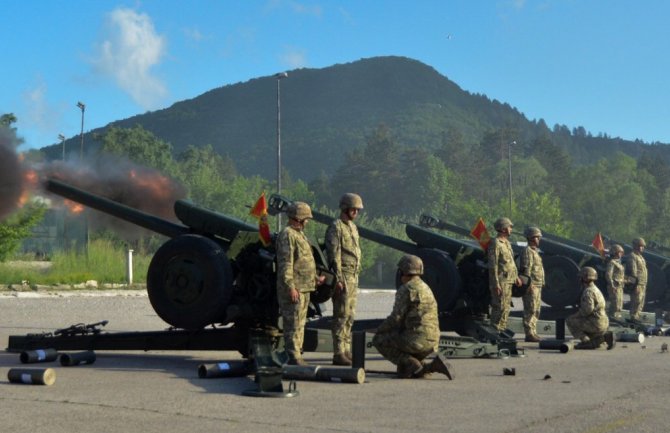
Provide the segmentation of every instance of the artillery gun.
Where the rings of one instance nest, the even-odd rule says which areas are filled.
[[[252,330],[265,330],[271,334],[277,335],[279,310],[276,295],[276,278],[274,268],[275,251],[272,245],[266,248],[259,242],[257,227],[232,217],[200,207],[186,200],[177,200],[174,205],[175,214],[182,224],[169,221],[74,187],[51,178],[44,184],[47,191],[170,238],[157,251],[150,263],[147,275],[147,293],[152,306],[159,317],[171,326],[170,331],[114,333],[89,332],[75,337],[51,333],[23,336],[10,336],[8,350],[23,350],[38,347],[49,347],[66,350],[81,349],[135,350],[164,349],[237,350],[244,354],[248,353],[249,335]],[[324,256],[316,245],[311,245],[319,273],[328,276],[327,281],[333,282],[332,274],[327,270]],[[333,286],[321,285],[314,297],[315,302],[324,302],[330,295]]]

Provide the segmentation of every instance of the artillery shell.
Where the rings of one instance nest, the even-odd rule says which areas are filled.
[[[58,356],[58,352],[54,349],[41,349],[25,351],[21,352],[20,358],[21,363],[32,363],[47,362],[51,362],[56,360]]]
[[[317,377],[317,373],[321,367],[309,365],[310,366],[287,365],[282,366],[282,378],[286,380],[315,380]]]
[[[559,340],[549,339],[544,339],[539,342],[539,350],[557,350],[563,353],[567,353],[574,348],[572,341]]]
[[[351,383],[362,384],[365,380],[365,370],[361,368],[338,368],[320,367],[316,373],[316,379],[322,381],[340,381],[344,383]]]
[[[8,380],[12,383],[48,385],[52,385],[55,381],[56,377],[55,372],[52,368],[40,369],[18,368],[13,368],[8,371]]]
[[[65,353],[61,354],[60,358],[60,362],[62,366],[74,366],[82,364],[93,364],[96,360],[96,355],[94,351],[81,351],[83,352],[69,353]]]
[[[645,339],[645,338],[644,334],[640,332],[641,333],[620,333],[616,336],[616,340],[622,342],[631,342],[644,343]]]
[[[198,366],[198,374],[199,378],[237,377],[247,376],[251,371],[251,364],[247,361],[227,361],[214,364],[208,364],[210,365],[202,364]]]

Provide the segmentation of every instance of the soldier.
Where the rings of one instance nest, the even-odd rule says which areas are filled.
[[[340,211],[340,218],[333,221],[329,226],[326,232],[325,239],[328,262],[337,279],[335,289],[332,297],[333,305],[333,317],[332,330],[334,355],[333,360],[333,365],[352,365],[351,346],[351,333],[356,305],[361,259],[361,253],[358,230],[354,222],[363,206],[362,197],[353,193],[346,193],[341,197],[339,205]]]
[[[449,379],[453,379],[452,367],[439,355],[430,363],[421,361],[438,349],[440,334],[436,301],[430,288],[420,277],[423,273],[423,262],[419,257],[412,255],[405,255],[400,260],[398,264],[402,284],[397,290],[392,312],[378,328],[373,339],[373,344],[382,355],[397,366],[397,375],[401,378],[418,378],[434,372],[444,373]]]
[[[521,280],[519,279],[514,257],[509,238],[512,232],[513,225],[510,219],[503,217],[497,219],[494,223],[494,227],[498,234],[491,242],[488,249],[489,287],[491,294],[491,324],[501,331],[506,329],[510,308],[512,293],[512,284],[521,285]]]
[[[609,299],[608,315],[613,318],[620,318],[623,304],[623,291],[625,272],[621,259],[624,254],[624,250],[621,245],[615,244],[611,246],[609,253],[610,258],[607,264],[605,276]]]
[[[520,274],[528,277],[529,281],[528,288],[522,297],[524,311],[523,322],[526,342],[539,342],[540,338],[537,334],[536,327],[540,312],[541,304],[541,290],[545,283],[544,270],[542,260],[538,250],[542,234],[539,228],[535,227],[527,227],[524,234],[528,242],[527,246],[522,253],[520,259]]]
[[[645,259],[642,255],[646,245],[644,239],[640,238],[636,238],[632,240],[633,250],[627,262],[628,279],[633,282],[634,287],[630,295],[630,318],[634,320],[638,320],[644,306],[648,273]]]
[[[304,232],[304,228],[308,220],[312,218],[311,210],[308,204],[295,201],[287,209],[288,222],[285,229],[279,234],[276,245],[277,255],[277,295],[282,315],[285,349],[289,357],[288,364],[295,365],[307,365],[302,356],[302,350],[307,311],[311,292],[315,290],[315,285],[323,283],[324,277],[317,278],[315,261],[312,252],[311,246]]]
[[[605,312],[605,300],[601,292],[594,283],[597,279],[597,273],[595,269],[591,267],[583,267],[579,273],[580,283],[583,289],[581,296],[580,303],[578,311],[567,318],[566,323],[572,335],[581,341],[574,347],[577,349],[598,349],[605,341],[608,350],[612,349],[615,344],[613,333],[608,330],[609,324],[609,320]]]

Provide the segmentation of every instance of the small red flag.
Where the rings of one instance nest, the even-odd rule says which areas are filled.
[[[258,219],[259,229],[259,238],[263,245],[267,246],[271,244],[271,235],[267,217],[268,216],[267,209],[267,204],[264,191],[250,211],[250,215],[251,215]]]
[[[477,240],[483,250],[486,251],[489,245],[491,239],[485,224],[481,216],[478,221],[475,225],[470,232],[470,235]]]
[[[600,232],[597,232],[593,240],[591,245],[596,249],[603,258],[605,257],[605,252],[604,243]]]

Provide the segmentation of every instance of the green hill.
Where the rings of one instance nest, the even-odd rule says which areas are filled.
[[[546,137],[563,149],[578,163],[589,163],[619,151],[637,158],[645,148],[668,160],[667,146],[649,146],[641,142],[592,136],[582,128],[557,125],[550,130],[542,120],[529,120],[519,111],[508,104],[467,92],[431,67],[415,60],[401,57],[377,57],[318,69],[299,69],[288,72],[288,78],[281,80],[281,129],[283,166],[296,178],[312,180],[323,171],[330,175],[342,163],[344,153],[361,146],[379,124],[387,125],[397,141],[404,146],[421,146],[433,151],[440,147],[449,131],[458,131],[465,143],[478,143],[487,133],[505,128],[513,130],[516,141],[526,147],[537,137]],[[202,146],[210,144],[221,154],[229,156],[243,175],[259,174],[273,179],[276,169],[276,78],[269,76],[214,89],[192,99],[179,102],[168,108],[116,121],[110,125],[121,127],[132,127],[138,124],[173,146],[175,152],[179,153],[189,145]],[[52,158],[57,158],[60,147],[56,145],[44,149]],[[104,129],[87,132],[86,143],[93,143],[95,135]]]

